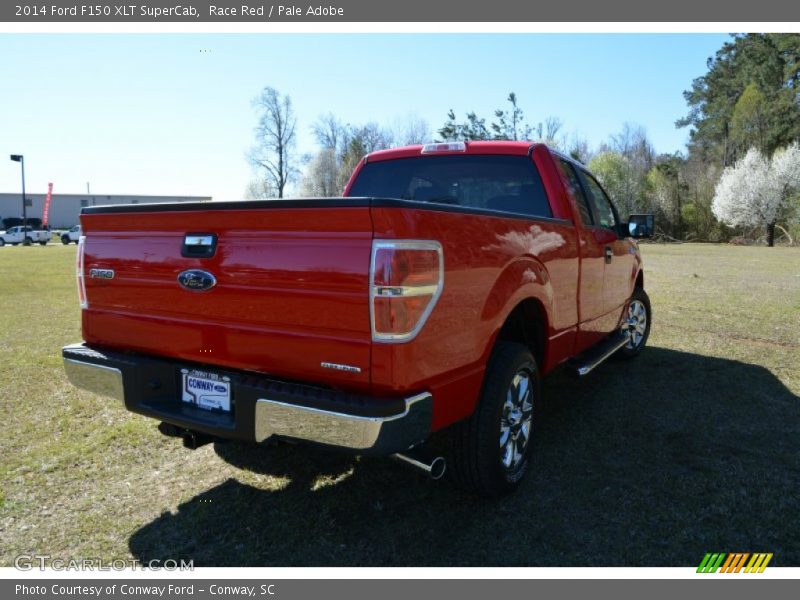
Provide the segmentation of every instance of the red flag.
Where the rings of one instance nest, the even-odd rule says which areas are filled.
[[[53,183],[48,183],[48,190],[45,201],[43,213],[43,226],[46,227],[49,225],[49,212],[52,196]]]

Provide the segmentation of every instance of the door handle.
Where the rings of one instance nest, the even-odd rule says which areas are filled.
[[[613,250],[611,246],[605,246],[605,263],[607,264],[611,263],[613,256]]]
[[[217,235],[213,233],[189,233],[185,234],[181,250],[181,256],[189,258],[208,258],[213,256],[215,252],[217,243]]]

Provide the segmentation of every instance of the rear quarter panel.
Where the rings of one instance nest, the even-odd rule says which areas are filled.
[[[536,298],[547,315],[547,337],[557,337],[560,332],[573,330],[578,317],[576,304],[578,271],[576,230],[571,223],[555,220],[518,218],[461,212],[372,207],[375,239],[435,239],[443,244],[445,269],[444,290],[428,321],[414,340],[404,344],[374,343],[372,357],[373,374],[372,383],[374,392],[414,391],[421,385],[431,390],[435,397],[434,428],[438,429],[471,414],[478,398],[487,360],[498,331],[513,308],[525,298]]]

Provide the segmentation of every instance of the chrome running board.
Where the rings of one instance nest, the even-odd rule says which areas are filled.
[[[595,368],[628,343],[629,339],[627,334],[619,331],[587,350],[579,356],[570,360],[568,363],[578,376],[585,376]]]

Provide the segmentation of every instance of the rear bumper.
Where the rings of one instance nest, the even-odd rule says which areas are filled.
[[[404,398],[376,398],[272,379],[262,375],[182,362],[175,360],[90,348],[83,343],[62,348],[65,371],[72,384],[83,389],[120,400],[128,410],[192,431],[205,433],[215,437],[260,442],[273,437],[316,443],[366,454],[389,454],[405,450],[426,441],[431,431],[433,397],[427,392]],[[209,411],[181,401],[180,370],[187,367],[205,370],[229,377],[231,382],[231,412]]]

